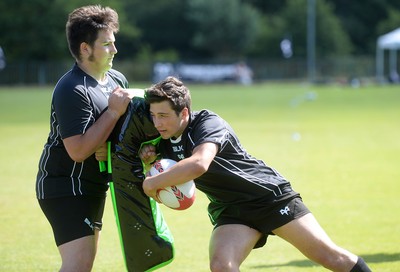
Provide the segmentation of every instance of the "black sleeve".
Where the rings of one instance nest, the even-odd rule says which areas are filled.
[[[228,130],[225,121],[217,115],[209,111],[203,111],[199,112],[199,113],[195,118],[191,125],[190,134],[191,140],[193,143],[192,149],[201,144],[207,142],[209,142],[217,144],[219,148],[222,146],[227,139]]]
[[[95,120],[92,115],[93,111],[93,108],[82,86],[80,85],[71,88],[71,86],[59,85],[54,92],[54,94],[52,103],[59,126],[60,133],[63,139],[76,135],[83,134],[87,128],[91,126]]]

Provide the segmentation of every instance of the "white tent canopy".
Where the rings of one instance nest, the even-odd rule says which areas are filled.
[[[386,34],[379,37],[377,41],[376,65],[376,77],[379,82],[384,82],[384,50],[389,50],[389,58],[390,76],[391,78],[396,77],[398,78],[399,76],[397,72],[397,50],[400,50],[400,28],[398,28]]]

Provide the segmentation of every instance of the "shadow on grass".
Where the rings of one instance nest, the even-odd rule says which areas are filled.
[[[375,254],[370,254],[366,255],[366,254],[361,255],[361,257],[365,260],[367,264],[370,263],[379,263],[392,262],[399,261],[400,259],[400,253],[379,253]],[[254,269],[260,269],[274,267],[291,267],[289,266],[296,267],[313,267],[317,265],[315,263],[311,261],[306,259],[307,260],[296,260],[285,263],[280,264],[262,265],[253,266]]]

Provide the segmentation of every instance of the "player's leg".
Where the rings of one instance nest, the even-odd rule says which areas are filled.
[[[230,271],[234,272],[238,271],[241,264],[249,254],[261,236],[261,233],[256,230],[244,225],[236,224],[228,224],[226,225],[222,225],[214,229],[211,237],[209,250],[210,264],[210,270],[214,272],[226,271]]]
[[[340,271],[347,272],[351,271],[358,261],[358,257],[346,250],[336,245],[328,236],[311,213],[309,213],[286,224],[274,230],[273,233],[286,240],[297,248],[308,258],[333,271]],[[355,271],[370,271],[365,264],[365,269],[369,270],[352,270]]]
[[[95,235],[86,236],[63,244],[58,247],[62,260],[62,264],[60,272],[87,272],[91,271],[93,265],[97,250],[97,246],[99,235],[99,230],[95,230]]]
[[[78,197],[71,197],[39,200],[40,205],[44,213],[52,226],[54,237],[62,259],[61,271],[90,271],[96,254],[100,231],[102,227],[102,219],[105,203],[105,197],[96,197],[80,196]]]

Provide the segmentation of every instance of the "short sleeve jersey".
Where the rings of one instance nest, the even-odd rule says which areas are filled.
[[[275,170],[264,163],[264,162],[253,157],[244,149],[234,131],[229,124],[216,114],[207,110],[191,113],[189,125],[178,139],[174,140],[170,139],[161,141],[159,146],[162,157],[170,158],[178,161],[191,156],[194,148],[201,144],[208,142],[217,144],[219,148],[218,152],[209,167],[208,171],[201,176],[195,179],[196,187],[207,195],[211,202],[209,209],[218,209],[220,205],[239,205],[256,203],[263,205],[263,203],[270,205],[276,200],[294,197],[297,193],[292,190],[289,182]]]
[[[105,85],[101,85],[93,78],[83,71],[75,64],[74,67],[63,76],[56,85],[53,93],[51,105],[50,128],[50,132],[39,162],[39,168],[36,183],[36,194],[38,199],[54,198],[59,197],[83,195],[100,196],[105,196],[106,192],[108,188],[106,175],[99,172],[99,163],[95,158],[94,154],[81,163],[73,161],[69,156],[63,143],[63,139],[76,135],[84,134],[96,121],[107,108],[109,94],[118,86],[128,89],[128,83],[125,77],[118,71],[111,69],[106,73],[107,79]]]

